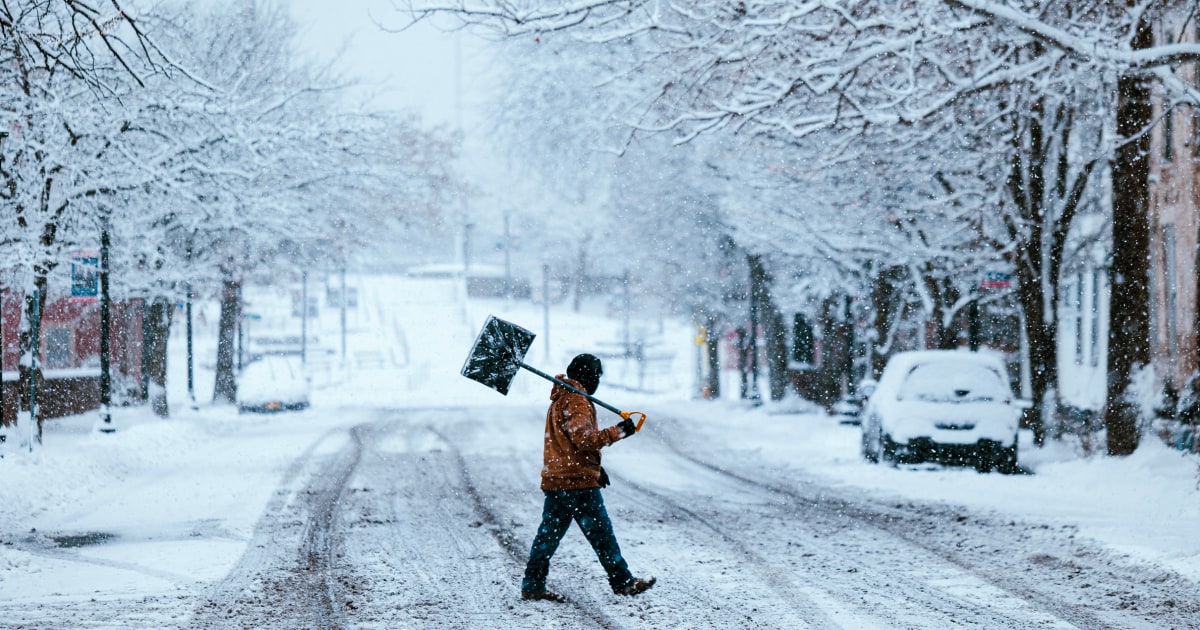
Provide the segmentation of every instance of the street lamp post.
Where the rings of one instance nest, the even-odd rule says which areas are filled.
[[[100,324],[101,328],[100,347],[100,433],[112,433],[116,430],[112,423],[111,414],[111,370],[110,335],[111,309],[109,290],[109,264],[110,234],[108,216],[102,218],[99,278],[100,288]]]
[[[29,414],[29,452],[33,451],[34,435],[34,425],[38,423],[37,400],[37,383],[40,366],[39,362],[40,340],[39,342],[41,312],[40,305],[40,290],[34,289],[33,296],[31,331],[32,335],[29,391],[30,395]],[[38,439],[40,440],[41,429],[39,424],[38,429]]]
[[[243,304],[242,285],[240,282],[237,288],[237,296],[238,312],[236,333],[237,335],[237,370],[240,374],[244,365],[244,354],[243,350],[244,346],[243,325],[244,318],[241,305]]]
[[[193,294],[191,285],[189,282],[186,287],[186,295],[185,310],[187,345],[186,353],[187,355],[187,392],[190,405],[195,409],[194,380],[194,362],[193,319],[192,306]]]
[[[544,324],[545,346],[545,352],[547,364],[551,362],[550,329],[550,284],[549,282],[550,268],[549,264],[543,264],[543,284],[542,295]]]
[[[306,269],[302,274],[301,314],[301,339],[300,354],[301,366],[305,365],[306,361],[307,330],[308,308],[308,298],[307,281],[308,273]]]
[[[346,335],[347,337],[346,324],[347,295],[346,270],[344,263],[341,272],[340,318],[341,332],[341,353],[343,364],[346,362],[347,347]]]
[[[511,245],[510,218],[507,209],[503,216],[504,235],[503,240],[504,261],[505,279],[504,296],[509,299],[513,297],[512,274],[511,265]]]

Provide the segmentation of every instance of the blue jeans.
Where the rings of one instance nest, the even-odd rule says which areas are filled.
[[[535,592],[545,590],[550,561],[572,520],[576,522],[596,553],[608,576],[610,586],[615,590],[632,583],[634,579],[621,553],[599,488],[574,490],[544,491],[545,497],[542,520],[533,542],[521,587],[522,592]]]

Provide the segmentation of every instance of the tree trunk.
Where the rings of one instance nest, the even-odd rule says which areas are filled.
[[[739,398],[746,399],[750,397],[750,363],[751,359],[747,346],[751,337],[747,334],[745,325],[737,328],[737,345],[739,357]]]
[[[1023,418],[1025,427],[1033,431],[1035,444],[1043,446],[1046,435],[1044,414],[1045,398],[1050,388],[1057,384],[1057,343],[1054,322],[1045,322],[1045,308],[1041,274],[1033,270],[1027,265],[1017,265],[1017,298],[1025,314],[1024,321],[1030,364],[1030,384],[1033,406],[1025,411]]]
[[[38,275],[35,279],[35,292],[25,296],[25,308],[18,334],[21,357],[18,370],[19,398],[17,425],[20,421],[20,409],[30,410],[36,408],[36,441],[40,444],[42,440],[43,418],[42,407],[36,403],[44,398],[44,369],[39,359],[34,370],[34,355],[40,355],[41,319],[45,309],[47,280],[45,275]]]
[[[1012,134],[1013,150],[1008,183],[1011,196],[1029,233],[1012,254],[1017,286],[1017,299],[1024,314],[1023,320],[1030,361],[1030,383],[1033,406],[1023,414],[1022,424],[1033,432],[1035,445],[1043,446],[1046,434],[1043,414],[1048,387],[1056,382],[1056,361],[1053,349],[1056,339],[1047,319],[1043,281],[1044,265],[1048,262],[1042,247],[1047,218],[1045,174],[1043,170],[1046,160],[1041,114],[1045,111],[1044,99],[1039,99],[1028,117],[1014,116]],[[1028,130],[1022,127],[1021,120],[1028,120]],[[1017,229],[1011,229],[1010,236],[1017,238]]]
[[[788,345],[786,337],[787,332],[782,313],[772,304],[766,314],[765,329],[767,360],[769,372],[769,392],[771,400],[778,401],[782,400],[786,395],[789,380],[788,375]]]
[[[720,321],[716,316],[708,316],[705,332],[705,348],[708,371],[707,376],[707,393],[709,399],[718,399],[720,395],[720,371],[719,348],[721,336],[719,327]]]
[[[154,413],[161,418],[170,417],[166,389],[167,357],[168,340],[172,313],[172,305],[166,298],[157,297],[146,306],[146,316],[143,328],[143,368],[148,386],[147,397]]]
[[[235,335],[237,323],[240,313],[239,293],[240,281],[226,276],[223,282],[221,298],[216,370],[213,403],[236,404],[237,386],[234,371],[235,347]]]
[[[3,359],[5,344],[5,340],[3,330],[4,308],[4,294],[7,290],[0,284],[0,427],[8,427],[10,423],[7,418],[4,392],[3,375],[4,370]]]
[[[1128,140],[1118,150],[1112,167],[1113,197],[1112,225],[1113,253],[1110,275],[1110,323],[1107,358],[1107,403],[1104,410],[1109,455],[1129,455],[1136,449],[1139,441],[1137,405],[1127,395],[1133,372],[1150,361],[1149,265],[1150,249],[1149,204],[1149,134],[1143,133],[1152,121],[1151,93],[1145,82],[1137,76],[1121,76],[1117,85],[1117,133],[1119,138]],[[1142,21],[1133,42],[1133,49],[1144,49],[1153,44],[1149,25]]]
[[[888,357],[886,352],[890,335],[899,311],[897,296],[899,292],[897,285],[904,276],[904,269],[900,267],[888,267],[872,277],[871,301],[874,314],[873,333],[874,338],[871,343],[870,364],[871,378],[878,378],[886,364]]]
[[[787,383],[787,351],[786,330],[783,324],[782,315],[774,305],[770,290],[772,278],[765,268],[761,256],[753,255],[747,257],[750,269],[752,299],[751,304],[751,324],[762,324],[766,345],[766,360],[768,371],[768,387],[771,400],[782,400],[786,393]],[[756,337],[758,330],[752,330],[752,352],[756,352],[756,345],[753,341]],[[755,371],[757,375],[757,354],[755,354]]]
[[[923,266],[924,276],[923,281],[934,309],[930,314],[930,319],[935,328],[932,336],[933,348],[941,350],[952,350],[958,348],[958,333],[948,316],[952,305],[956,303],[958,298],[958,292],[949,280],[934,278],[932,265]]]

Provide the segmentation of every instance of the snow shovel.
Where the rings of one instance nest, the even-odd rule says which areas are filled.
[[[533,342],[535,335],[522,327],[490,315],[479,334],[461,371],[462,375],[506,395],[512,381],[519,369],[523,368],[574,393],[584,396],[596,404],[626,419],[636,420],[635,431],[640,431],[646,419],[646,414],[638,411],[623,411],[523,362],[524,357]]]

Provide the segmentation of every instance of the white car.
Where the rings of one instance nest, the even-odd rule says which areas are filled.
[[[1006,473],[1017,472],[1018,426],[1025,403],[1014,398],[1005,366],[997,356],[955,350],[900,352],[888,361],[862,412],[862,454],[870,461],[916,462],[929,460],[953,463],[974,463],[978,470],[985,472],[994,468]]]
[[[310,403],[310,387],[309,382],[301,367],[298,357],[282,356],[266,356],[244,367],[239,381],[237,397],[239,412],[272,412],[306,409]]]

